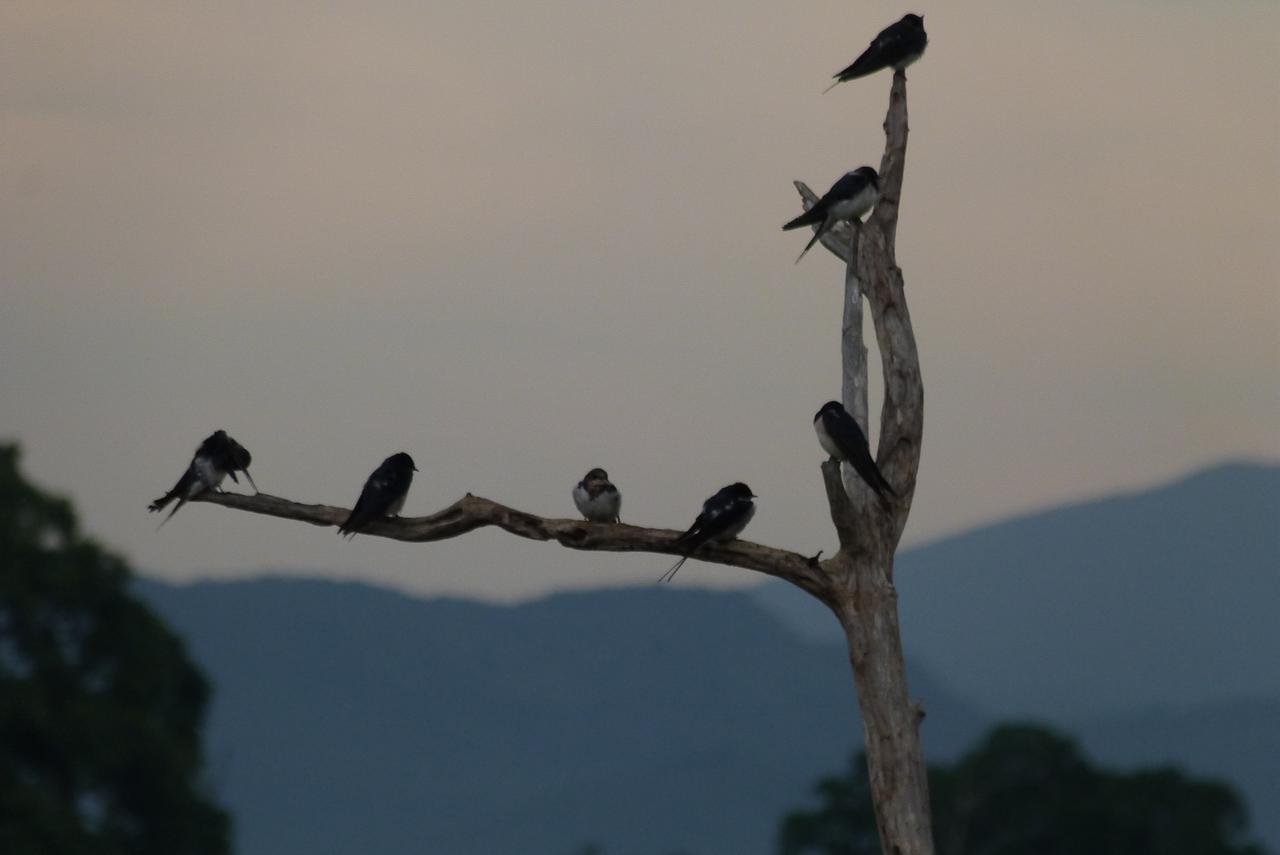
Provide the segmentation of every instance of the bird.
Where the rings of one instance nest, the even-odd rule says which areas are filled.
[[[252,458],[248,450],[233,439],[224,430],[219,429],[202,441],[187,468],[173,488],[148,506],[149,512],[159,512],[176,499],[177,503],[157,527],[157,531],[189,500],[204,492],[219,489],[222,482],[228,475],[238,484],[236,471],[243,471],[256,493],[257,489],[248,471]]]
[[[407,453],[399,452],[389,457],[369,476],[355,505],[347,518],[338,528],[339,535],[351,537],[363,530],[373,521],[398,514],[403,507],[416,467],[412,458]]]
[[[586,475],[572,490],[573,501],[586,520],[593,522],[619,522],[621,496],[617,488],[609,480],[607,472],[601,468],[593,468]]]
[[[879,188],[879,177],[875,169],[870,166],[861,166],[838,179],[826,193],[805,212],[782,226],[783,231],[808,226],[816,226],[813,236],[797,258],[797,264],[817,241],[839,221],[859,219],[873,208],[878,200]]]
[[[862,54],[851,64],[834,75],[835,80],[824,92],[828,91],[840,83],[869,75],[882,69],[890,67],[897,71],[901,71],[921,57],[927,46],[927,35],[924,28],[923,15],[909,14],[880,32]]]
[[[737,537],[751,520],[755,512],[755,506],[752,500],[756,497],[745,483],[737,482],[720,490],[704,502],[702,510],[691,527],[677,538],[676,544],[684,548],[685,554],[658,581],[671,581],[682,565],[705,544],[727,542]]]
[[[874,491],[884,507],[889,508],[891,497],[896,497],[896,493],[880,471],[870,452],[869,443],[857,422],[838,401],[828,401],[814,416],[814,428],[821,446],[832,457],[850,464],[866,484]]]

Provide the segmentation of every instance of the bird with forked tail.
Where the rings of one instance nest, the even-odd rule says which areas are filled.
[[[885,68],[892,68],[896,71],[901,71],[921,57],[925,51],[928,41],[923,22],[923,15],[909,14],[880,32],[864,52],[848,66],[834,75],[835,80],[824,92],[828,91],[840,83],[866,76]]]
[[[746,484],[738,482],[721,489],[704,502],[702,511],[689,529],[677,538],[676,544],[684,548],[685,554],[658,581],[671,581],[685,562],[707,543],[725,543],[737,537],[751,520],[755,512],[754,495]]]
[[[201,443],[184,473],[172,489],[149,505],[149,512],[159,512],[176,499],[177,503],[156,528],[162,527],[187,501],[204,492],[219,489],[223,480],[228,476],[238,484],[237,471],[243,472],[256,493],[256,485],[248,471],[252,458],[248,450],[220,429],[209,436]]]
[[[416,467],[412,458],[407,453],[399,452],[389,457],[369,476],[353,509],[338,530],[342,536],[352,537],[374,521],[398,514],[403,507]]]
[[[814,416],[814,428],[820,444],[831,457],[848,463],[874,492],[887,510],[897,494],[881,472],[871,454],[868,440],[855,420],[838,401],[828,401]]]
[[[815,203],[805,212],[782,226],[783,231],[809,226],[815,227],[814,234],[796,260],[797,264],[817,241],[839,221],[858,220],[875,206],[879,192],[879,177],[875,169],[869,166],[863,166],[845,174]]]

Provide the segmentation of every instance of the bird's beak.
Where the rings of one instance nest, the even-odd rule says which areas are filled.
[[[255,491],[255,493],[260,492],[256,486],[256,484],[247,469],[243,470],[243,471],[248,481],[251,485]]]

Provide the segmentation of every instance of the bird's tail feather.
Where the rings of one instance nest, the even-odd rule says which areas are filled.
[[[798,264],[805,255],[820,238],[825,231],[825,226],[819,226],[814,232],[813,236],[797,258],[794,264]]]
[[[186,498],[180,498],[177,503],[164,518],[156,528],[156,532],[160,530],[186,502]],[[156,511],[160,510],[163,506],[159,507],[153,506],[151,509]]]
[[[171,502],[180,495],[180,487],[176,486],[174,488],[152,502],[148,507],[149,512],[157,512],[164,509]]]
[[[838,74],[833,83],[826,87],[821,94],[825,94],[839,84],[844,81]]]
[[[688,556],[684,556],[677,561],[658,581],[660,582],[671,582],[676,574],[682,566],[688,559]]]

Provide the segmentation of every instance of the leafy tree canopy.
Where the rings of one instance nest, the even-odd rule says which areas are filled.
[[[177,637],[128,590],[130,571],[123,561],[80,534],[70,502],[43,492],[20,476],[16,445],[0,443],[0,851],[12,855],[218,855],[229,851],[230,820],[205,794],[201,785],[201,724],[210,689]]]
[[[935,843],[939,855],[1263,855],[1263,849],[1246,842],[1246,814],[1238,795],[1224,783],[1191,778],[1174,769],[1143,770],[1132,773],[1115,773],[1093,767],[1070,740],[1035,725],[999,725],[953,766],[929,768]],[[814,810],[798,810],[784,817],[779,836],[780,855],[880,855],[865,756],[859,754],[845,776],[820,780],[816,788],[821,804]]]

